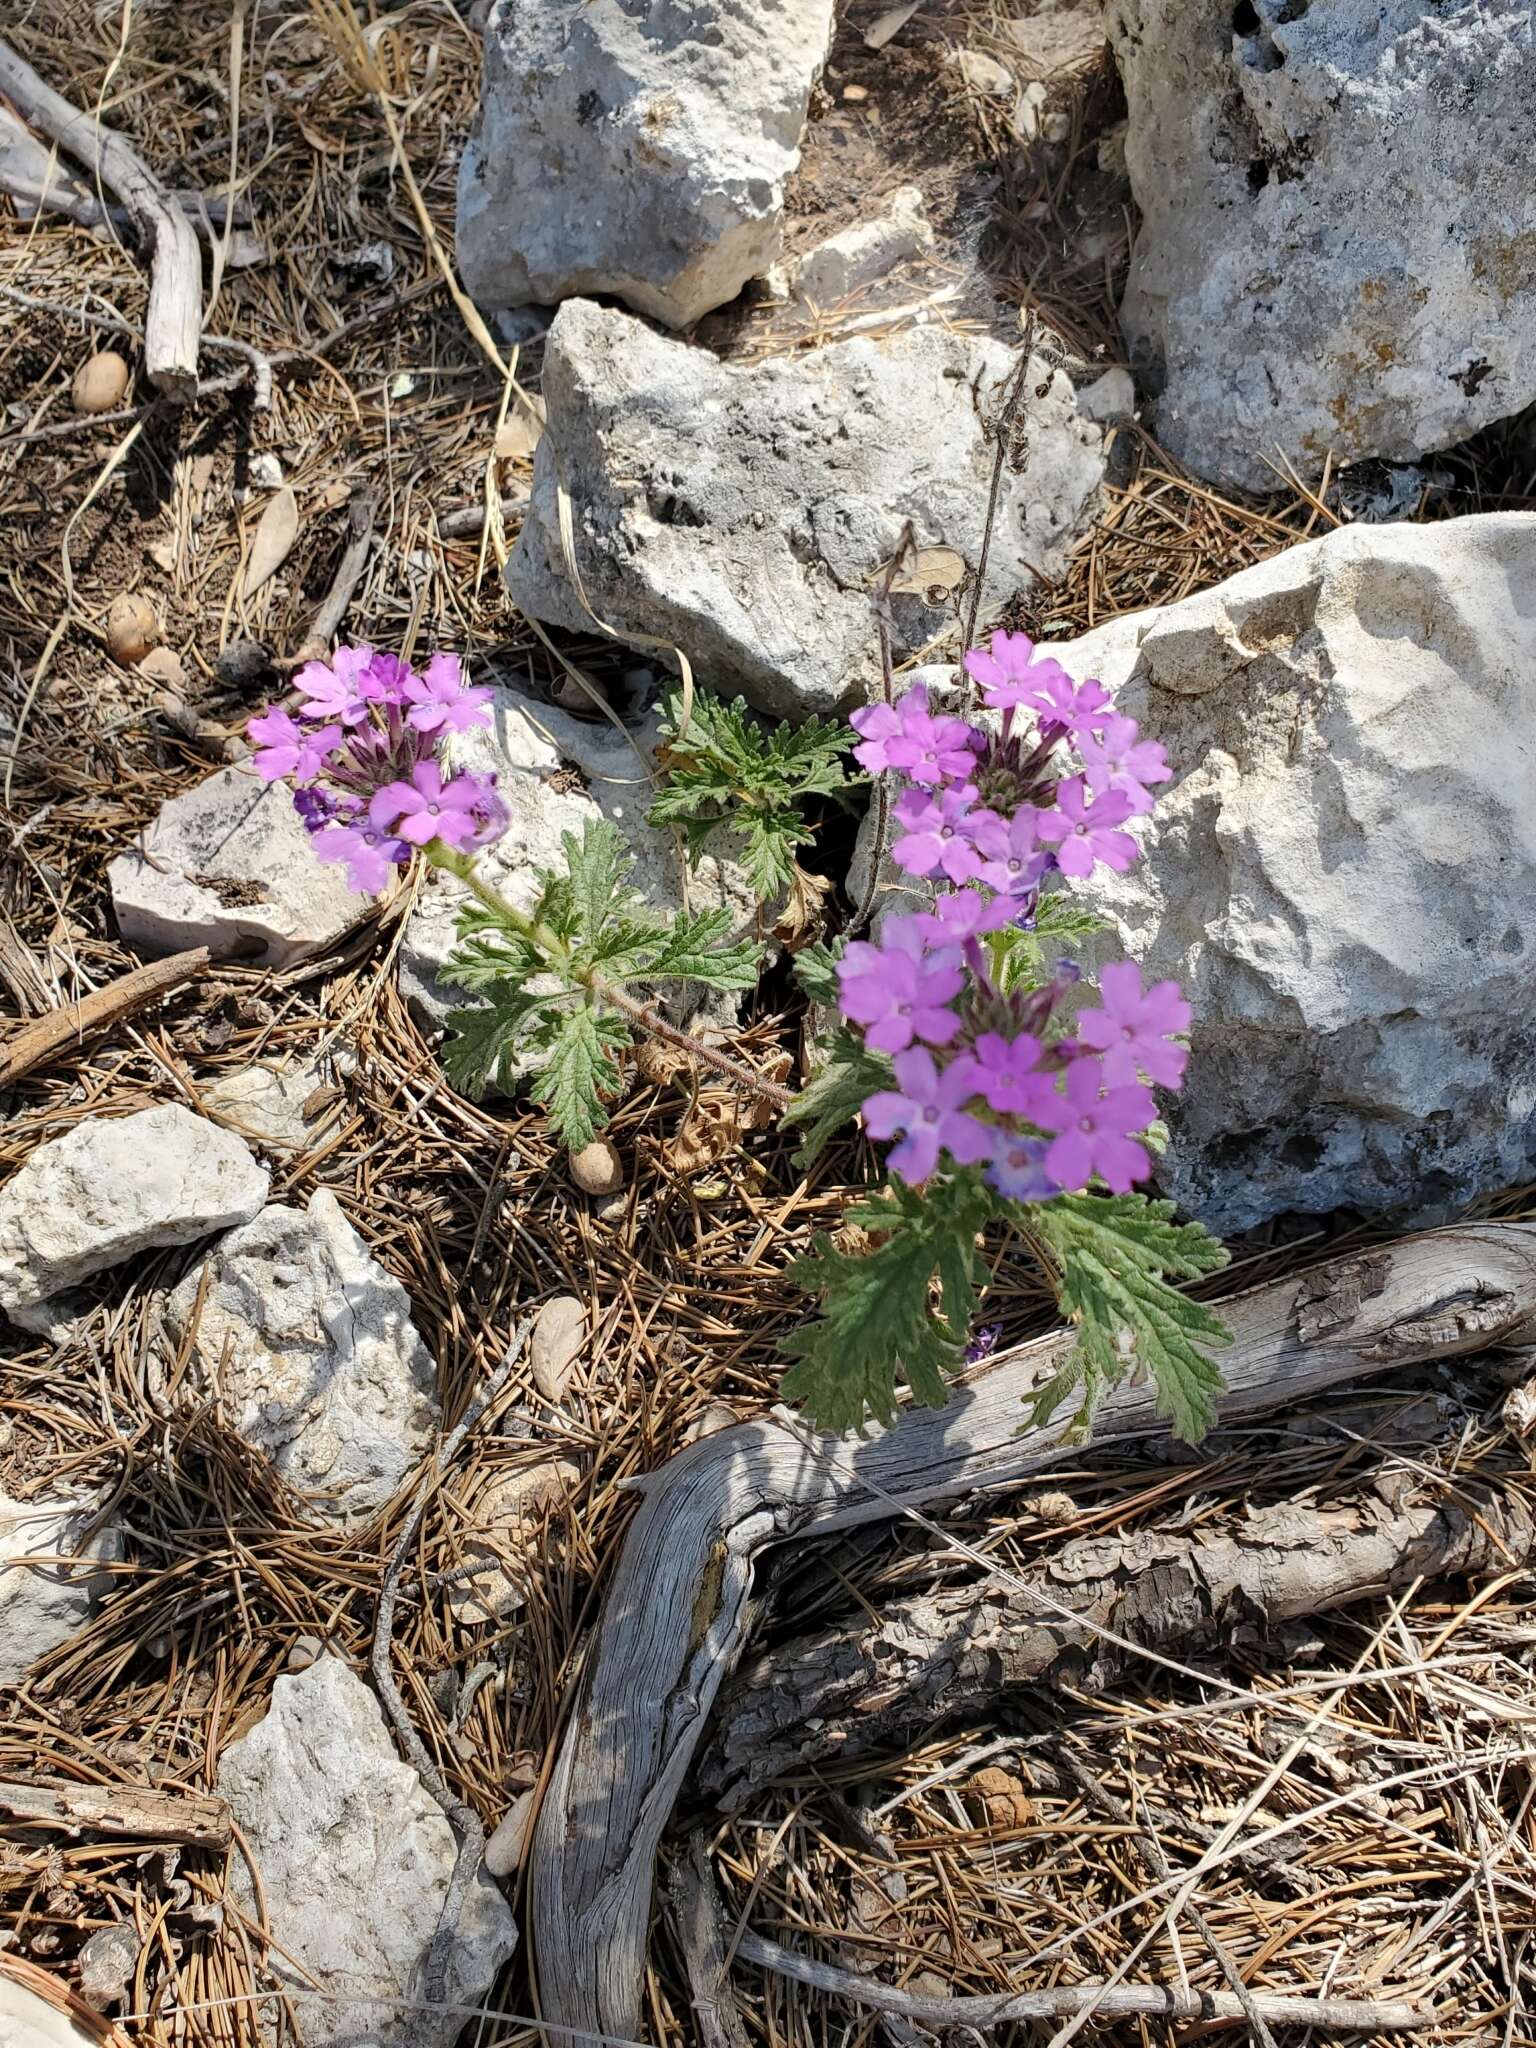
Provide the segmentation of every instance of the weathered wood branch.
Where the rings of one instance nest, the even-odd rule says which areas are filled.
[[[198,947],[137,967],[108,985],[18,1028],[0,1047],[0,1091],[12,1086],[21,1078],[93,1032],[165,996],[206,969],[211,957],[207,948]]]
[[[38,1781],[0,1781],[0,1811],[14,1821],[71,1834],[134,1839],[224,1850],[233,1840],[231,1811],[223,1799],[199,1794],[128,1785],[95,1786],[56,1778]]]
[[[1451,1497],[1398,1505],[1371,1491],[1349,1501],[1316,1510],[1283,1503],[1181,1534],[1153,1530],[1077,1539],[1021,1579],[990,1579],[890,1603],[879,1616],[816,1632],[752,1661],[721,1693],[712,1743],[694,1776],[701,1789],[732,1811],[769,1779],[828,1757],[843,1760],[899,1744],[943,1718],[981,1713],[1018,1686],[1062,1683],[1094,1693],[1114,1685],[1136,1657],[1103,1633],[1161,1652],[1185,1653],[1226,1639],[1243,1623],[1268,1625],[1353,1604],[1440,1574],[1473,1574],[1536,1560],[1536,1519],[1517,1495],[1477,1499],[1476,1512]],[[1061,1619],[1064,1607],[1084,1616],[1080,1623]]]
[[[196,389],[202,290],[201,262],[196,233],[172,195],[123,138],[71,104],[44,81],[7,43],[0,39],[0,89],[25,120],[56,141],[117,195],[144,241],[151,267],[151,286],[145,322],[145,370],[156,389],[177,402],[189,401]]]
[[[786,1418],[750,1423],[701,1440],[641,1483],[644,1498],[611,1581],[537,1825],[529,1878],[530,1927],[544,2019],[566,2028],[635,2037],[656,1850],[720,1685],[739,1646],[755,1560],[765,1548],[793,1537],[876,1521],[913,1505],[1021,1479],[1069,1453],[1046,1431],[1021,1428],[1021,1399],[1054,1370],[1071,1338],[1062,1332],[983,1363],[966,1378],[943,1411],[917,1410],[861,1441],[813,1437]],[[1485,1223],[1410,1238],[1365,1260],[1349,1258],[1239,1296],[1223,1306],[1235,1339],[1224,1360],[1223,1422],[1235,1422],[1384,1368],[1536,1336],[1536,1225]],[[1103,1404],[1101,1438],[1162,1435],[1150,1387],[1121,1386]]]

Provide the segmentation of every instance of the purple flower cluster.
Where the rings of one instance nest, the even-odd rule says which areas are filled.
[[[490,690],[467,687],[458,657],[437,653],[419,674],[398,657],[362,644],[338,647],[330,662],[311,661],[299,669],[292,680],[300,701],[295,714],[274,705],[248,723],[247,732],[256,747],[254,766],[265,781],[292,780],[295,808],[311,835],[318,858],[343,863],[352,888],[373,893],[418,849],[434,841],[459,850],[486,844],[506,830],[507,814],[491,774],[446,773],[437,755],[446,737],[490,722]]]
[[[942,1166],[982,1165],[990,1185],[1011,1200],[1038,1201],[1099,1182],[1122,1193],[1151,1171],[1142,1135],[1157,1115],[1149,1085],[1178,1086],[1188,1055],[1174,1039],[1189,1028],[1190,1009],[1172,980],[1146,987],[1134,962],[1113,963],[1100,974],[1100,1006],[1082,1010],[1067,1035],[1054,1014],[1079,971],[1065,961],[1048,984],[1017,996],[998,988],[987,937],[1014,925],[1031,929],[1047,877],[1085,878],[1101,865],[1122,873],[1139,854],[1127,822],[1154,807],[1149,786],[1170,778],[1164,749],[1144,739],[1096,680],[1077,682],[1021,634],[1000,633],[965,657],[965,667],[1002,723],[997,735],[932,710],[925,689],[855,712],[856,757],[871,774],[892,771],[910,785],[895,802],[892,859],[912,877],[931,880],[932,908],[887,921],[879,943],[853,942],[839,961],[840,1008],[871,1049],[892,1054],[896,1086],[872,1094],[863,1105],[866,1127],[876,1139],[896,1139],[888,1163],[905,1181],[919,1185]]]

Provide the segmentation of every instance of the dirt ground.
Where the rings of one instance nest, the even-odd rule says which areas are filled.
[[[18,1023],[102,987],[136,963],[114,932],[105,867],[169,798],[211,772],[302,642],[344,550],[353,495],[372,492],[376,541],[345,631],[406,652],[453,647],[476,674],[551,696],[572,664],[607,688],[633,660],[597,638],[550,644],[509,607],[496,570],[512,524],[445,538],[445,521],[527,490],[529,457],[494,453],[508,391],[449,290],[455,165],[478,91],[477,39],[451,0],[382,7],[29,0],[2,31],[57,88],[123,131],[169,183],[233,202],[265,257],[217,276],[198,400],[79,419],[68,394],[82,357],[108,342],[135,359],[145,273],[109,231],[0,212],[0,1011]],[[1217,1666],[1152,1667],[1112,1696],[1017,1698],[1001,1718],[769,1789],[730,1819],[694,1808],[733,1914],[915,1986],[976,1993],[1111,1974],[1221,1988],[1221,1964],[1148,1879],[1133,1838],[1146,1825],[1179,1867],[1248,1806],[1278,1833],[1274,1856],[1229,1857],[1200,1889],[1205,1914],[1250,1987],[1401,1995],[1431,2007],[1433,2044],[1527,2041],[1536,1878],[1529,1582],[1513,1572],[1476,1591],[1434,1585],[1233,1645]],[[518,1309],[555,1291],[587,1303],[593,1338],[561,1415],[545,1420],[521,1367],[428,1509],[405,1569],[394,1662],[415,1725],[451,1786],[494,1827],[515,1784],[538,1783],[632,1503],[620,1483],[661,1463],[713,1407],[751,1415],[776,1397],[776,1341],[802,1311],[786,1269],[871,1170],[853,1141],[804,1175],[773,1131],[699,1163],[688,1089],[638,1074],[613,1128],[629,1174],[624,1213],[601,1221],[536,1115],[456,1097],[394,988],[404,900],[397,898],[326,956],[281,973],[219,964],[153,1010],[72,1048],[0,1099],[0,1175],[83,1118],[181,1100],[251,1062],[328,1062],[316,1141],[275,1163],[273,1200],[328,1190],[411,1297],[451,1424],[499,1359]],[[0,1706],[0,1775],[209,1789],[220,1749],[261,1714],[299,1636],[315,1634],[365,1670],[379,1587],[409,1496],[359,1532],[317,1527],[208,1409],[160,1401],[148,1375],[161,1291],[189,1262],[172,1252],[109,1275],[71,1338],[0,1340],[0,1489],[103,1488],[130,1528],[129,1550],[97,1620]],[[845,220],[909,178],[928,187],[961,318],[1012,330],[1033,306],[1071,357],[1111,365],[1133,212],[1105,140],[1124,113],[1107,62],[1055,83],[1070,131],[1057,149],[1025,148],[953,65],[955,47],[999,48],[1000,19],[985,9],[933,6],[883,53],[863,46],[868,5],[851,10],[821,94],[790,216],[792,243]],[[967,1501],[940,1515],[947,1548],[913,1523],[799,1549],[774,1572],[759,1642],[917,1586],[1038,1560],[1069,1535],[1178,1527],[1275,1499],[1342,1500],[1403,1469],[1440,1488],[1533,1491],[1530,1451],[1498,1424],[1503,1382],[1461,1369],[1390,1389],[1363,1429],[1351,1400],[1182,1450],[1087,1453],[1040,1489]],[[66,1979],[91,1932],[126,1919],[141,1937],[125,2031],[156,2048],[254,2043],[274,2018],[261,1934],[229,1901],[223,1857],[0,1829],[0,1940]],[[1227,500],[1183,474],[1139,427],[1118,430],[1104,515],[1059,588],[1020,593],[1015,621],[1050,637],[1190,593],[1349,515],[1381,481],[1368,472],[1254,503]],[[556,1452],[582,1469],[575,1494],[507,1552],[523,1602],[501,1625],[455,1611],[443,1584],[495,1479]],[[735,1977],[751,2040],[796,2047],[916,2037],[744,1964]],[[1535,503],[1536,455],[1518,424],[1436,461],[1417,516]],[[282,570],[248,602],[237,595],[274,459],[298,498],[300,535]],[[110,601],[135,590],[152,604],[181,674],[115,663],[103,636]],[[658,1917],[645,2002],[653,2042],[699,2039],[671,1934]],[[761,303],[706,322],[705,339],[750,354],[823,340]],[[1027,1265],[1001,1253],[989,1312],[1006,1344],[1042,1328],[1046,1305]],[[508,2045],[539,2040],[522,1951],[468,2039]],[[1287,1221],[1239,1247],[1232,1287],[1316,1256],[1323,1231]],[[745,1056],[803,1058],[801,1015],[777,982],[746,1021]],[[1097,2038],[1155,2048],[1210,2031],[1151,2019],[1094,2026]],[[1004,1819],[973,1787],[979,1769],[1006,1769],[1019,1796]],[[277,363],[269,407],[255,404],[249,350]],[[458,1714],[463,1676],[489,1659],[496,1677]],[[1116,1821],[1083,1792],[1085,1773],[1124,1810]],[[538,392],[536,343],[512,367]]]

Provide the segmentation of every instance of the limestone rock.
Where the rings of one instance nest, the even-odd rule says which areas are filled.
[[[506,834],[479,855],[480,872],[518,907],[527,910],[538,896],[537,869],[563,867],[562,834],[580,837],[587,819],[606,818],[620,828],[635,859],[630,883],[650,905],[671,911],[681,902],[678,858],[671,837],[644,822],[653,787],[648,773],[659,731],[654,716],[635,732],[635,745],[609,724],[585,722],[508,690],[496,691],[492,726],[453,737],[448,749],[457,768],[494,771],[513,820]],[[454,942],[455,919],[467,892],[456,879],[436,871],[425,877],[400,950],[400,984],[420,1022],[440,1028],[450,1011],[474,1000],[439,976]],[[757,923],[758,901],[739,867],[706,855],[688,879],[694,909],[727,906],[733,911],[733,937],[749,936]],[[680,1003],[666,1006],[676,1022],[726,1003],[734,1020],[738,998],[687,989]]]
[[[318,1065],[279,1068],[255,1065],[221,1074],[200,1088],[202,1103],[222,1121],[260,1143],[285,1152],[302,1150],[315,1139],[319,1119],[305,1114],[305,1106],[323,1084]]]
[[[870,219],[854,223],[807,250],[793,269],[793,289],[801,298],[819,307],[830,307],[861,288],[888,275],[898,265],[934,250],[934,234],[925,217],[923,194],[917,186],[905,186],[892,194],[883,211]]]
[[[1435,1220],[1478,1194],[1536,1178],[1536,516],[1510,513],[1424,525],[1344,528],[1285,552],[1182,604],[1123,617],[1055,651],[1073,676],[1096,675],[1168,750],[1176,775],[1141,830],[1146,857],[1121,878],[1097,871],[1093,893],[1152,975],[1179,977],[1194,1006],[1191,1067],[1173,1109],[1165,1186],[1184,1209],[1227,1231],[1288,1211],[1326,1212],[1342,1205]]]
[[[378,1702],[364,1682],[339,1660],[327,1655],[301,1674],[278,1677],[266,1716],[226,1750],[220,1760],[217,1789],[229,1802],[261,1875],[274,1941],[267,1965],[294,1997],[307,2048],[452,2048],[465,2022],[456,2007],[481,2003],[516,1944],[516,1925],[496,1886],[481,1872],[469,1885],[449,1956],[445,2007],[438,2016],[423,2006],[427,1956],[450,1882],[456,1851],[450,1824],[409,1767],[399,1759]],[[256,1911],[254,1890],[242,1856],[232,1866],[236,1894],[245,1912]],[[303,1971],[313,1978],[320,1992],[306,1991]],[[376,2001],[416,2001],[415,2010]]]
[[[167,803],[143,834],[141,844],[113,860],[108,873],[118,925],[126,942],[148,953],[166,953],[203,945],[219,958],[236,957],[274,968],[292,964],[335,942],[356,923],[368,900],[349,889],[340,866],[317,861],[286,784],[262,783],[248,767],[226,768]]]
[[[85,1532],[96,1516],[93,1503],[71,1498],[48,1498],[22,1503],[0,1493],[0,1689],[17,1684],[43,1656],[63,1643],[85,1623],[93,1603],[110,1584],[109,1574],[52,1564],[29,1565],[27,1559],[70,1557],[83,1563],[115,1561],[122,1555],[121,1533],[109,1524],[86,1540]]]
[[[236,1429],[271,1460],[290,1487],[315,1496],[322,1511],[337,1518],[369,1512],[387,1500],[432,1446],[436,1417],[433,1361],[415,1328],[406,1290],[371,1257],[330,1192],[312,1194],[307,1212],[275,1204],[221,1242],[201,1268],[189,1273],[168,1302],[167,1321],[179,1341],[193,1325],[200,1286],[204,1297],[192,1339],[194,1368],[207,1392],[216,1389]]]
[[[579,299],[563,306],[547,338],[544,390],[550,417],[535,462],[532,502],[506,574],[513,599],[534,618],[586,631],[591,624],[563,571],[557,494],[563,485],[573,511],[575,560],[592,607],[611,629],[641,645],[649,635],[680,646],[711,689],[741,692],[762,711],[791,718],[839,710],[859,696],[879,669],[870,609],[870,582],[889,562],[909,519],[920,547],[948,546],[974,565],[979,553],[993,462],[987,429],[1014,361],[1000,342],[914,327],[881,339],[859,338],[751,366],[721,364],[705,351],[660,336],[635,319]],[[1094,506],[1103,468],[1101,431],[1080,416],[1069,380],[1039,360],[1029,377],[1027,470],[1005,475],[986,588],[994,600],[1063,567],[1072,539]],[[894,627],[901,648],[921,645],[948,624],[950,613],[915,593],[894,599]]]
[[[254,1216],[265,1201],[269,1177],[240,1139],[177,1105],[163,1105],[122,1118],[93,1117],[35,1150],[0,1193],[0,1308],[27,1310],[150,1248],[185,1244]]]
[[[1522,409],[1536,396],[1536,184],[1527,143],[1536,54],[1529,8],[1503,0],[1463,0],[1442,9],[1417,0],[1255,0],[1234,10],[1230,0],[1112,0],[1106,18],[1129,100],[1126,158],[1142,219],[1121,316],[1137,368],[1165,381],[1157,422],[1164,445],[1199,473],[1236,486],[1274,490],[1276,450],[1314,477],[1326,458],[1412,460]]]
[[[486,26],[483,94],[476,131],[464,153],[458,191],[457,249],[462,274],[473,297],[494,308],[557,302],[579,293],[611,294],[669,326],[682,327],[732,298],[778,256],[785,182],[796,167],[810,90],[824,62],[832,32],[833,0],[732,0],[728,7],[675,4],[638,9],[619,0],[589,0],[575,9],[537,0],[497,0]]]

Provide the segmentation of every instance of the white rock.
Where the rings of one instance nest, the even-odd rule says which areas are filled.
[[[185,1244],[252,1217],[265,1202],[269,1177],[241,1140],[178,1105],[164,1105],[122,1118],[91,1117],[63,1136],[38,1147],[0,1193],[0,1308],[28,1309],[149,1248]]]
[[[494,771],[513,820],[505,835],[479,855],[480,872],[518,908],[527,910],[539,895],[538,868],[564,868],[563,833],[580,839],[586,821],[605,817],[621,830],[636,861],[629,880],[645,902],[671,912],[681,902],[678,857],[671,837],[644,822],[654,792],[648,769],[653,764],[659,721],[653,716],[634,732],[634,744],[607,722],[586,722],[508,690],[496,691],[491,726],[453,737],[448,750],[456,767]],[[439,976],[454,943],[455,919],[467,893],[459,881],[435,870],[424,881],[405,931],[399,958],[400,984],[416,1016],[428,1028],[441,1027],[450,1011],[475,1000]],[[735,864],[706,854],[689,876],[690,901],[695,909],[725,906],[734,911],[732,937],[752,935],[760,908],[746,876]],[[665,1008],[680,1023],[705,1008],[713,1015],[735,1015],[739,999],[688,990]]]
[[[1107,17],[1130,108],[1126,158],[1142,219],[1121,317],[1137,367],[1166,379],[1158,419],[1160,438],[1183,463],[1224,483],[1272,491],[1277,451],[1314,477],[1326,458],[1412,460],[1518,411],[1536,397],[1536,188],[1528,142],[1536,53],[1529,7],[1506,0],[1466,0],[1433,9],[1420,0],[1336,0],[1308,7],[1293,0],[1253,0],[1235,12],[1229,0],[1112,0]]]
[[[191,1351],[201,1391],[217,1393],[236,1430],[271,1460],[290,1487],[317,1498],[319,1510],[336,1518],[366,1513],[385,1502],[432,1446],[436,1419],[434,1362],[415,1329],[406,1292],[370,1255],[329,1191],[313,1193],[306,1212],[275,1204],[229,1236],[178,1287],[168,1303],[167,1322],[178,1341],[192,1327],[200,1286],[204,1291]]]
[[[839,709],[860,695],[879,669],[868,594],[910,519],[919,547],[948,546],[973,564],[978,555],[993,464],[986,428],[1015,360],[1000,342],[928,328],[905,329],[885,339],[860,338],[749,366],[722,365],[706,352],[660,336],[635,319],[579,299],[563,305],[547,340],[544,389],[550,419],[535,462],[532,502],[506,576],[513,599],[535,618],[591,630],[560,563],[558,485],[570,496],[577,564],[592,607],[617,632],[636,641],[649,634],[679,645],[713,688],[740,691],[762,711],[791,718]],[[1080,417],[1069,380],[1039,361],[1029,382],[1030,459],[1023,475],[1005,474],[986,587],[993,601],[1063,567],[1072,539],[1095,503],[1103,466],[1100,431]],[[949,613],[912,594],[893,601],[894,627],[902,648],[920,644],[949,624]]]
[[[112,861],[108,873],[119,930],[130,945],[154,954],[205,945],[218,957],[236,957],[275,967],[294,963],[336,941],[355,924],[369,900],[349,890],[340,866],[317,861],[286,784],[263,784],[247,766],[224,769],[166,804],[135,848]]]
[[[110,1524],[85,1540],[85,1532],[95,1518],[95,1504],[75,1498],[50,1498],[21,1503],[0,1492],[0,1689],[16,1685],[41,1658],[70,1638],[85,1623],[94,1601],[111,1586],[110,1574],[52,1564],[29,1565],[27,1559],[68,1557],[84,1563],[111,1563],[122,1556],[121,1532]]]
[[[583,1475],[581,1465],[563,1455],[489,1477],[470,1507],[470,1521],[457,1533],[465,1564],[484,1564],[484,1568],[452,1581],[448,1589],[449,1606],[465,1621],[501,1618],[522,1605],[525,1597],[521,1583],[507,1568],[506,1560],[517,1556],[525,1524],[538,1522],[579,1486]]]
[[[873,218],[850,226],[810,248],[793,269],[793,289],[801,298],[817,306],[828,307],[889,274],[898,265],[934,250],[934,234],[925,217],[923,195],[919,187],[906,186],[893,193],[884,210]]]
[[[464,2025],[462,2012],[422,2010],[428,1953],[449,1886],[457,1850],[449,1822],[393,1747],[381,1708],[361,1678],[329,1655],[301,1674],[278,1676],[266,1716],[222,1754],[216,1788],[228,1801],[260,1873],[273,1936],[266,1966],[293,1997],[307,2048],[452,2048]],[[483,1872],[468,1887],[448,1961],[447,2006],[481,2003],[516,1944],[516,1928],[504,1898]],[[231,1864],[236,1895],[246,1913],[256,1912],[255,1893],[242,1856]]]
[[[1110,369],[1078,392],[1079,407],[1088,418],[1101,423],[1114,419],[1135,417],[1136,405],[1135,385],[1129,371],[1119,366]]]
[[[538,1311],[530,1337],[529,1348],[531,1375],[540,1393],[550,1402],[560,1401],[586,1339],[587,1315],[585,1305],[574,1296],[559,1296],[545,1303]]]
[[[638,10],[620,0],[587,0],[576,9],[535,0],[498,0],[486,27],[484,84],[477,129],[465,151],[459,180],[457,250],[464,280],[474,297],[493,307],[555,302],[579,293],[609,293],[670,326],[685,327],[767,269],[778,254],[785,182],[797,165],[809,94],[831,43],[833,0],[736,0],[728,7],[669,6]]]
[[[1007,24],[1011,40],[1025,62],[1041,76],[1080,65],[1097,57],[1106,48],[1102,0],[1042,0],[1028,16],[1013,17]]]
[[[303,1107],[323,1083],[318,1065],[308,1065],[280,1068],[256,1065],[223,1074],[200,1086],[201,1101],[212,1113],[242,1134],[277,1150],[298,1151],[313,1141],[319,1121],[306,1116]]]
[[[1194,1006],[1191,1068],[1173,1109],[1165,1185],[1183,1208],[1231,1231],[1286,1211],[1321,1212],[1343,1205],[1430,1219],[1536,1171],[1536,516],[1510,513],[1424,525],[1344,528],[1285,552],[1182,604],[1123,617],[1055,651],[1074,676],[1100,675],[1150,736],[1166,742],[1176,775],[1141,832],[1147,856],[1122,878],[1099,873],[1094,893],[1152,975],[1180,978]]]

